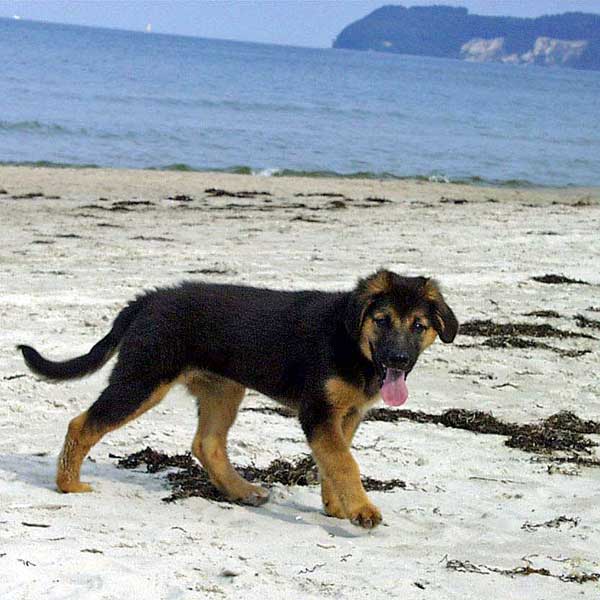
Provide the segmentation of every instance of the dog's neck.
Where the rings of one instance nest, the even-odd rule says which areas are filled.
[[[373,397],[378,393],[381,386],[380,377],[373,362],[364,355],[357,340],[353,339],[348,332],[345,326],[342,323],[336,334],[336,343],[334,343],[334,360],[340,376],[344,378],[347,382],[352,384],[363,391],[369,397]]]

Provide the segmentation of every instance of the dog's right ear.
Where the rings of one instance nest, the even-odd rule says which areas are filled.
[[[361,331],[364,319],[368,309],[375,301],[379,297],[392,291],[394,274],[389,271],[381,269],[370,276],[359,281],[355,289],[351,292],[346,309],[345,320],[345,325],[347,330],[351,337],[357,340],[360,339]]]
[[[453,342],[458,332],[459,326],[458,320],[451,308],[447,305],[436,281],[432,279],[427,279],[425,285],[424,292],[427,299],[433,307],[434,327],[443,343],[449,343]]]

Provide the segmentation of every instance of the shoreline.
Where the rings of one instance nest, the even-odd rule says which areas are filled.
[[[288,168],[255,168],[245,165],[222,168],[197,168],[184,163],[160,166],[138,167],[110,167],[93,164],[54,163],[50,161],[41,160],[20,162],[0,161],[0,168],[24,168],[80,171],[85,170],[161,172],[176,172],[189,173],[256,176],[262,178],[275,178],[286,177],[316,179],[364,180],[399,182],[442,183],[440,184],[522,190],[600,190],[600,184],[591,186],[569,183],[559,185],[545,184],[525,179],[492,180],[478,175],[451,177],[441,174],[422,175],[424,174],[400,175],[383,172],[360,172],[341,173],[325,169],[321,170],[300,170]]]
[[[391,199],[400,199],[408,194],[430,199],[440,194],[474,201],[493,194],[496,201],[564,202],[568,203],[585,202],[595,204],[600,202],[600,187],[540,187],[532,186],[518,187],[432,181],[421,179],[388,179],[344,177],[266,176],[255,174],[232,173],[217,171],[202,171],[112,168],[13,166],[0,165],[0,189],[4,188],[9,195],[39,192],[55,195],[61,193],[79,193],[85,190],[91,195],[98,193],[112,193],[120,195],[149,193],[167,195],[174,192],[187,194],[202,193],[207,186],[229,186],[238,191],[253,186],[278,194],[301,193],[305,189],[310,193],[356,193],[367,194],[388,193]]]

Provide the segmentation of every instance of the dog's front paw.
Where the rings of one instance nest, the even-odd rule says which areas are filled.
[[[248,489],[244,495],[237,499],[237,503],[238,502],[245,505],[258,507],[266,503],[270,498],[270,491],[259,486],[255,486],[251,485]]]
[[[366,529],[372,529],[381,523],[382,517],[381,513],[377,507],[369,502],[361,506],[357,509],[350,511],[349,518],[354,525],[360,526]]]

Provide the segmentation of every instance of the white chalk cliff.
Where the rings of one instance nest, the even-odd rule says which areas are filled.
[[[533,64],[547,66],[568,66],[579,59],[589,44],[587,40],[563,40],[546,37],[537,37],[533,49],[521,54],[513,53],[509,54],[505,50],[503,37],[489,39],[479,38],[474,38],[462,45],[460,54],[462,59],[474,62],[499,62],[515,64]]]

